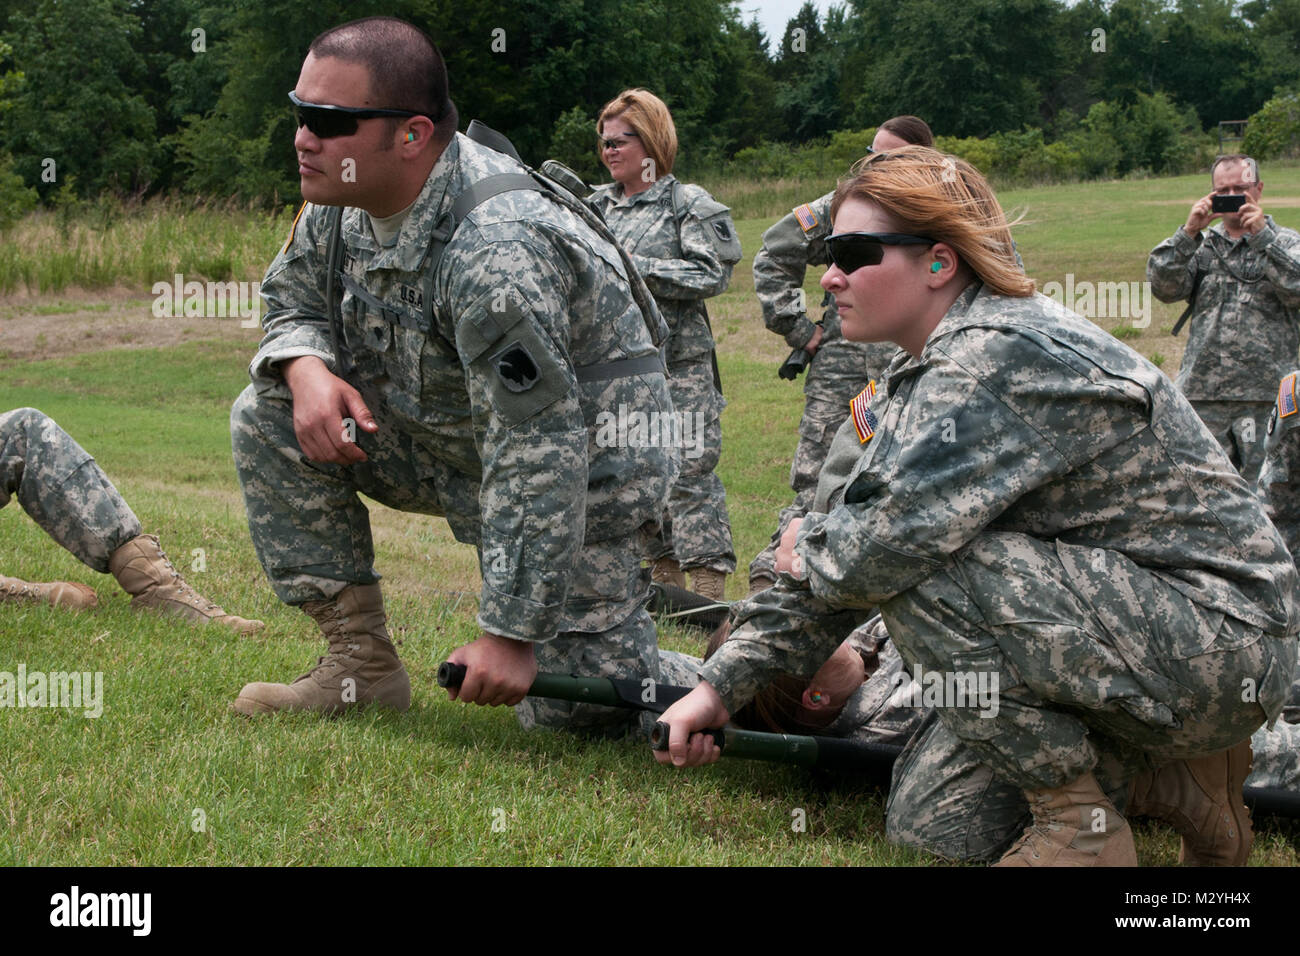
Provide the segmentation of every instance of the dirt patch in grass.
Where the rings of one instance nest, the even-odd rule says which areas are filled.
[[[59,293],[36,296],[20,294],[0,297],[0,368],[26,362],[118,348],[161,348],[193,340],[231,340],[248,342],[250,359],[262,335],[260,327],[243,328],[241,318],[157,317],[152,313],[153,298],[141,298],[138,289],[117,288],[106,290],[65,290]]]
[[[1262,205],[1266,214],[1270,207],[1291,208],[1300,207],[1300,197],[1284,197],[1278,196],[1270,197],[1266,189],[1261,197]],[[1188,199],[1154,200],[1138,201],[1142,205],[1169,206],[1184,206],[1189,209],[1194,201],[1201,197],[1193,197]]]

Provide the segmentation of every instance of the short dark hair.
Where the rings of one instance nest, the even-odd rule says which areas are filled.
[[[901,115],[889,119],[880,124],[880,129],[886,130],[909,144],[929,147],[933,147],[934,141],[933,133],[925,121],[914,115]]]
[[[1212,183],[1214,175],[1220,165],[1241,163],[1250,169],[1253,183],[1261,183],[1257,160],[1245,154],[1228,154],[1218,156],[1212,165],[1211,171]]]
[[[449,95],[449,82],[444,60],[434,41],[421,29],[405,21],[391,17],[370,17],[349,22],[322,32],[310,43],[309,52],[320,58],[331,57],[365,66],[369,72],[376,108],[408,110],[426,115],[437,124],[446,124],[446,130],[439,129],[442,138],[449,139],[456,129],[458,122],[457,110]]]

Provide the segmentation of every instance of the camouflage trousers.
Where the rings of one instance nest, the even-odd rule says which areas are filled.
[[[58,543],[95,571],[108,573],[110,556],[120,547],[142,533],[138,519],[91,456],[49,417],[32,408],[21,408],[0,415],[0,508],[16,496],[22,509]]]
[[[652,560],[674,555],[684,569],[711,568],[730,574],[735,570],[736,563],[724,488],[715,470],[721,455],[721,414],[726,402],[714,384],[711,360],[707,359],[670,368],[668,381],[674,407],[679,418],[682,438],[681,472],[671,490],[661,532],[651,551]]]
[[[775,580],[775,554],[782,535],[792,520],[805,515],[812,506],[820,473],[836,433],[848,413],[849,402],[856,390],[842,400],[808,397],[799,427],[799,438],[790,473],[790,486],[795,493],[793,501],[780,511],[777,528],[767,547],[754,558],[749,567],[750,580],[763,576]],[[857,379],[849,385],[856,385],[859,392],[865,383]]]
[[[1300,724],[1279,721],[1271,729],[1263,727],[1256,731],[1252,737],[1252,747],[1254,758],[1252,771],[1246,782],[1246,786],[1300,790]]]
[[[561,633],[554,639],[534,647],[539,672],[580,676],[662,681],[655,623],[643,605],[629,617],[598,634],[577,632]],[[630,734],[650,734],[655,717],[643,712],[527,696],[515,709],[520,724],[526,730],[538,727],[562,727],[571,732],[593,737],[620,737]]]
[[[477,542],[479,535],[478,484],[453,463],[476,461],[472,437],[443,436],[436,443],[404,433],[390,423],[398,419],[376,394],[362,393],[377,421],[389,424],[373,435],[358,430],[355,438],[369,460],[349,466],[312,462],[303,457],[294,432],[291,403],[286,392],[258,395],[251,385],[237,398],[231,414],[232,444],[255,550],[276,595],[291,606],[333,597],[350,585],[378,583],[368,511],[358,496],[364,494],[398,510],[446,517],[458,540]],[[650,570],[641,566],[646,547],[643,535],[625,539],[585,543],[570,578],[562,631],[552,640],[534,647],[540,670],[588,676],[658,677],[656,631],[644,604],[649,600]],[[524,726],[566,726],[586,732],[624,733],[630,724],[627,711],[531,699],[517,709]]]
[[[957,553],[951,562],[917,587],[886,602],[881,609],[890,634],[918,682],[970,687],[976,680],[993,692],[991,701],[970,694],[942,700],[896,765],[887,814],[888,838],[957,859],[992,858],[1022,831],[1028,806],[1019,791],[1056,788],[1090,771],[1120,805],[1127,780],[1166,762],[1209,754],[1235,745],[1282,711],[1296,660],[1296,640],[1275,638],[1229,615],[1197,605],[1163,579],[1137,566],[1122,553],[1040,540],[1025,535],[987,533]]]
[[[1268,423],[1273,409],[1273,402],[1212,401],[1192,400],[1192,406],[1248,484],[1255,485],[1265,459],[1265,441]]]

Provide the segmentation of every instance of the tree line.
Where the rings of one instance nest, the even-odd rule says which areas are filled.
[[[0,224],[6,208],[113,194],[128,196],[168,192],[267,203],[291,202],[298,193],[288,98],[310,38],[331,25],[370,14],[398,15],[427,29],[444,52],[463,123],[475,117],[508,134],[529,162],[557,155],[594,180],[599,178],[593,121],[599,107],[626,86],[646,86],[670,103],[679,132],[682,171],[717,169],[734,160],[831,140],[901,112],[922,115],[944,137],[1067,144],[1079,156],[1114,123],[1130,122],[1153,109],[1185,132],[1202,135],[1223,120],[1246,120],[1270,100],[1300,88],[1300,0],[1077,0],[848,0],[822,16],[807,3],[775,39],[727,0],[352,0],[0,0]]]

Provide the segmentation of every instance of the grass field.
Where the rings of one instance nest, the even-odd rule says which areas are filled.
[[[0,410],[29,404],[49,413],[90,451],[193,584],[231,611],[267,620],[266,632],[244,640],[133,613],[116,585],[57,548],[17,506],[0,510],[0,570],[32,580],[68,579],[94,585],[103,606],[91,614],[0,605],[0,671],[98,671],[104,674],[104,715],[94,720],[73,711],[0,708],[0,862],[15,864],[654,864],[937,865],[932,858],[885,844],[881,794],[781,767],[736,762],[689,773],[660,769],[641,742],[581,743],[556,734],[520,732],[511,712],[450,705],[433,683],[437,665],[453,647],[472,638],[477,572],[472,550],[454,543],[443,522],[371,506],[391,622],[413,681],[413,706],[406,715],[372,712],[332,721],[293,715],[251,722],[227,712],[227,704],[248,680],[290,680],[314,662],[322,647],[312,621],[275,601],[253,556],[229,450],[228,408],[244,384],[258,334],[229,319],[154,318],[149,288],[179,271],[198,278],[256,280],[282,240],[288,221],[243,214],[147,210],[110,222],[80,224],[47,217],[21,224],[0,258]],[[761,326],[748,265],[774,215],[737,223],[746,252],[729,291],[711,304],[727,399],[722,467],[742,567],[764,543],[789,493],[786,482],[803,395],[774,374],[788,349]],[[1043,282],[1141,280],[1148,250],[1173,230],[1208,184],[1201,177],[1008,191],[1003,204],[1026,213],[1015,235],[1030,275]],[[1150,325],[1125,340],[1174,374],[1182,345],[1167,333],[1181,307],[1156,305]],[[1300,225],[1300,169],[1278,169],[1267,178],[1263,204],[1282,225]],[[1294,866],[1300,845],[1295,824],[1272,821],[1260,826],[1253,863]],[[1173,864],[1178,842],[1171,830],[1138,824],[1138,851],[1145,864]],[[667,629],[664,645],[698,654],[702,642],[686,632]],[[806,831],[791,827],[796,809],[806,813]],[[730,597],[743,593],[740,577],[730,582]],[[40,261],[65,263],[47,275]]]

